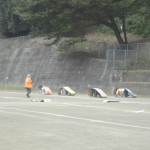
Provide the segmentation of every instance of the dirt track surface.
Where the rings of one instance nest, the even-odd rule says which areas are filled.
[[[82,95],[77,95],[73,97],[53,95],[49,96],[43,96],[33,92],[30,99],[25,97],[25,93],[16,91],[16,92],[5,91],[7,92],[0,91],[0,150],[149,150],[150,144],[150,99],[142,97],[138,98],[119,98],[108,96],[109,103],[105,101],[106,99],[95,98]],[[30,100],[36,101],[40,101],[44,98],[45,102],[33,102]]]

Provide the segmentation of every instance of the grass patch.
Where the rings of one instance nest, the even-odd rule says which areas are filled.
[[[0,86],[0,90],[18,90],[23,91],[25,89],[22,87],[14,87],[4,86]]]

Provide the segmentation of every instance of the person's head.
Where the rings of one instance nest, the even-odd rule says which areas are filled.
[[[27,77],[31,77],[30,73],[29,75],[28,73]]]

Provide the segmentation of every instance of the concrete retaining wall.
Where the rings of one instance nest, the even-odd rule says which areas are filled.
[[[110,73],[110,86],[118,87],[122,87],[131,89],[132,90],[136,93],[142,95],[150,95],[150,71],[148,70],[142,70],[128,71],[116,70],[112,70]]]
[[[70,86],[74,90],[78,92],[86,92],[89,85],[92,87],[96,87],[101,88],[107,93],[111,93],[112,86],[121,87],[125,87],[129,88],[134,91],[138,94],[149,94],[150,84],[150,71],[129,71],[131,72],[123,71],[115,71],[107,70],[107,61],[105,60],[96,59],[88,57],[85,57],[81,55],[69,54],[62,53],[58,51],[56,45],[48,46],[41,45],[38,41],[32,39],[32,42],[27,42],[26,45],[20,42],[19,47],[14,47],[15,43],[12,43],[12,46],[0,48],[0,86],[6,86],[24,87],[24,79],[29,72],[32,75],[34,88],[36,88],[42,83],[48,86],[53,90],[57,90],[63,86]]]
[[[29,73],[32,75],[34,87],[38,87],[41,83],[45,84],[51,88],[51,89],[56,90],[63,86],[69,86],[78,91],[86,91],[88,86],[87,85],[100,87],[106,84],[105,80],[106,68],[106,60],[93,59],[88,57],[84,57],[80,55],[69,54],[65,54],[58,51],[56,45],[48,46],[41,46],[34,44],[36,46],[28,45],[13,49],[9,48],[10,49],[0,49],[0,55],[1,59],[0,60],[0,85],[3,86],[7,83],[7,86],[24,87],[24,80],[27,74]]]

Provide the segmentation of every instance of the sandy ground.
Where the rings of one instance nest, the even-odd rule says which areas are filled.
[[[37,93],[32,93],[30,98],[26,98],[24,92],[20,92],[0,91],[0,149],[3,150],[149,150],[150,144],[150,98],[146,97],[132,98],[118,98],[110,96],[106,99],[95,98],[84,95],[77,95],[73,97],[68,96],[59,96],[54,94],[49,96],[44,96]],[[46,100],[43,102],[39,102],[42,99]],[[105,101],[109,99],[109,103]]]

